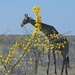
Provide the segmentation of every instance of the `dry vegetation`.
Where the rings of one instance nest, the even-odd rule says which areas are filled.
[[[5,58],[8,52],[12,46],[16,41],[16,40],[20,42],[19,43],[24,41],[27,36],[28,35],[0,35],[0,53],[3,54],[4,58]],[[66,38],[67,38],[69,42],[69,47],[70,45],[69,50],[70,63],[70,67],[68,69],[69,75],[75,75],[75,36],[66,36]],[[27,66],[28,62],[29,64],[28,60],[29,56],[25,57],[22,61],[21,59],[22,62],[21,67],[15,67],[13,71],[13,73],[17,74],[18,75],[33,75],[34,67],[33,69],[34,65],[35,64],[31,64]],[[41,59],[40,58],[39,63],[37,75],[46,75],[47,63],[47,55],[42,55],[42,53],[40,57]],[[57,58],[57,67],[58,75],[60,75],[60,72],[62,64],[62,59],[61,61],[62,58],[60,54]],[[54,72],[53,56],[51,53],[50,71],[50,75],[55,75]],[[18,58],[18,55],[19,54],[22,53],[23,52],[21,47],[18,48],[18,52],[17,56],[16,54],[15,57]]]

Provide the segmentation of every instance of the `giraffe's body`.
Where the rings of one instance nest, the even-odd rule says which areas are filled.
[[[63,71],[64,67],[65,64],[66,75],[68,75],[67,70],[67,57],[66,59],[68,52],[69,48],[69,44],[66,38],[61,35],[60,34],[59,39],[54,43],[61,43],[59,42],[63,43],[61,42],[66,41],[66,44],[64,46],[66,47],[62,48],[61,46],[60,51],[61,49],[62,53],[61,55],[63,56],[63,64],[62,68],[61,75],[63,75]],[[59,34],[59,33],[53,26],[42,23],[41,22],[41,27],[40,31],[43,32],[48,38],[50,43],[51,41],[52,40],[54,39],[51,39],[52,38],[48,35],[53,34]],[[21,25],[22,26],[28,23],[31,23],[34,27],[36,23],[37,22],[29,17],[27,16],[29,15],[25,15],[25,17]],[[50,57],[50,51],[49,49],[48,56],[48,61],[49,59],[48,63],[47,74],[48,75],[49,71]],[[56,69],[56,60],[54,52],[56,48],[54,48],[53,51],[54,60],[55,68],[55,74],[57,74]]]

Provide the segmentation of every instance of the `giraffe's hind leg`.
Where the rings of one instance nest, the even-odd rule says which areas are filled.
[[[65,59],[63,58],[62,68],[61,73],[61,75],[63,75],[64,66],[65,62]]]
[[[66,57],[65,66],[65,71],[66,75],[68,75],[67,66],[68,66],[67,63],[67,59]]]
[[[67,62],[67,66],[69,69],[69,56],[66,58]]]
[[[65,66],[65,71],[66,75],[68,75],[67,68],[67,58],[65,57],[63,57],[63,65],[62,66],[61,75],[63,75],[63,72]]]

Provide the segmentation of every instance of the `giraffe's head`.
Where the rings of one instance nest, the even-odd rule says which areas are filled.
[[[23,22],[22,20],[21,27],[22,27],[26,24],[30,22],[31,17],[28,17],[28,14],[25,14],[24,17]]]

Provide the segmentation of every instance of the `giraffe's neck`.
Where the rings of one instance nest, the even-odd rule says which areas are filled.
[[[42,32],[47,36],[51,34],[60,34],[58,32],[53,26],[42,23],[41,22],[41,27],[40,31]],[[35,26],[36,22],[35,20],[31,19],[30,23],[34,26]]]

